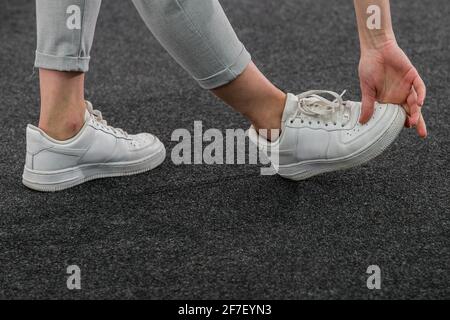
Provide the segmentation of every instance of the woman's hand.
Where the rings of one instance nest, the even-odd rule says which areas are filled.
[[[376,48],[362,48],[359,69],[360,82],[362,94],[362,113],[360,119],[360,123],[366,123],[371,117],[373,113],[375,101],[382,103],[389,103],[401,105],[405,108],[407,115],[405,126],[410,127],[415,126],[419,136],[423,138],[427,136],[426,124],[421,113],[421,107],[423,106],[426,94],[426,88],[424,83],[417,71],[401,48],[397,44],[395,40],[389,40],[385,44],[381,45]]]

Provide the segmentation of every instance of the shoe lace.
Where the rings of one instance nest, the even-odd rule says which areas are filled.
[[[342,115],[342,125],[345,125],[350,119],[349,107],[346,102],[342,99],[346,92],[345,89],[340,96],[337,92],[322,90],[311,90],[298,95],[298,107],[294,116],[294,118],[299,118],[303,113],[305,116],[327,119],[331,118],[335,125],[339,114]],[[324,93],[334,97],[334,100],[329,100],[323,97]]]
[[[122,129],[113,127],[107,124],[107,122],[103,117],[101,111],[93,109],[93,108],[90,104],[86,104],[87,109],[90,114],[92,115],[95,120],[96,121],[110,130],[115,134],[121,134],[126,137],[128,137],[128,133]]]

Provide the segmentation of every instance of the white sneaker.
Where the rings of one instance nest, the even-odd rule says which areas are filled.
[[[164,161],[166,153],[164,146],[154,135],[143,133],[136,135],[129,135],[121,129],[117,129],[107,125],[100,112],[93,109],[91,103],[86,102],[85,124],[76,136],[66,141],[58,141],[50,137],[40,129],[29,124],[27,128],[27,145],[26,162],[23,175],[23,183],[28,187],[35,190],[52,192],[69,188],[93,179],[137,174],[147,171],[156,167]]]
[[[270,142],[259,135],[252,126],[249,131],[249,139],[266,153],[277,173],[283,177],[294,180],[302,180],[322,173],[350,168],[367,162],[379,155],[394,141],[401,131],[404,125],[406,117],[404,109],[396,105],[376,104],[374,115],[368,123],[361,125],[358,120],[361,112],[361,102],[342,101],[342,95],[328,91],[317,90],[306,92],[297,96],[288,93],[287,100],[282,120],[282,130],[279,138],[274,142]],[[325,94],[332,95],[336,99],[332,102],[321,96]]]

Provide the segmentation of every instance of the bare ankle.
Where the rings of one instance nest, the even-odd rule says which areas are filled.
[[[39,124],[39,128],[45,132],[49,136],[54,139],[62,141],[67,140],[77,135],[84,125],[84,117],[77,119],[73,118],[69,119],[58,119],[40,120]]]
[[[267,129],[258,127],[254,125],[253,126],[258,134],[262,137],[269,141],[273,142],[277,140],[281,134],[281,126],[277,127],[279,128],[275,128]]]
[[[85,111],[84,88],[84,74],[75,72],[61,72],[52,70],[40,69],[41,108],[39,127],[51,137],[60,140],[66,140],[76,135],[80,130],[84,124]]]
[[[251,122],[255,128],[261,130],[265,128],[271,138],[270,130],[279,130],[281,126],[281,121],[287,97],[287,94],[282,91],[271,83],[258,69],[252,61],[248,66],[244,72],[233,81],[228,84],[213,90],[213,93],[239,112]]]
[[[284,96],[283,98],[273,102],[270,106],[266,106],[265,108],[260,108],[260,111],[252,117],[250,119],[257,132],[262,136],[271,141],[275,141],[279,136],[281,132],[281,125],[285,102],[286,98]]]

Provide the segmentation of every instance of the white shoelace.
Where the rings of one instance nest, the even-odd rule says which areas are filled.
[[[303,114],[310,117],[321,118],[323,119],[330,116],[333,117],[332,121],[336,124],[338,114],[342,114],[342,125],[345,125],[350,119],[350,114],[346,112],[348,108],[347,103],[342,98],[346,91],[345,91],[340,95],[335,92],[323,90],[312,90],[303,93],[297,96],[299,101],[298,104],[298,108],[293,118],[298,118]],[[329,100],[320,95],[328,94],[334,97],[334,101]]]
[[[128,137],[128,133],[122,129],[113,127],[107,124],[107,121],[104,119],[103,118],[101,111],[97,110],[94,110],[92,106],[88,103],[87,102],[86,106],[89,113],[94,117],[95,121],[96,121],[105,127],[110,130],[115,134],[117,134],[119,133],[126,137]]]

